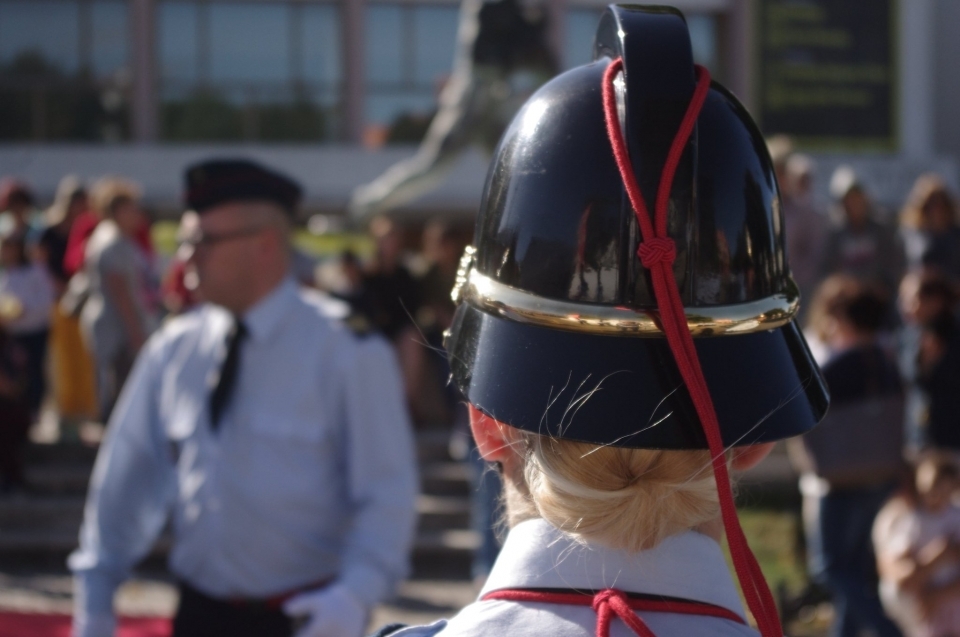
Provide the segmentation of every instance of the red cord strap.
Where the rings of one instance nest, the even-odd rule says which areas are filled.
[[[603,78],[603,100],[607,131],[622,180],[636,216],[643,240],[638,249],[638,255],[643,265],[649,270],[665,335],[694,405],[708,442],[719,498],[722,518],[736,572],[748,604],[763,637],[783,637],[775,602],[740,526],[735,507],[718,420],[686,320],[683,304],[672,269],[675,252],[674,241],[667,235],[668,203],[675,173],[710,87],[710,76],[706,68],[696,65],[697,85],[686,113],[673,141],[662,172],[656,198],[654,226],[636,180],[619,121],[613,81],[624,66],[620,58],[608,65]]]
[[[656,637],[645,623],[634,611],[659,612],[716,617],[733,621],[743,624],[743,619],[735,613],[725,608],[709,604],[683,600],[669,600],[641,599],[628,597],[624,592],[614,589],[606,589],[593,594],[576,592],[540,591],[517,589],[505,589],[491,592],[483,596],[483,600],[493,600],[587,606],[591,606],[597,614],[596,637],[609,637],[611,621],[615,615],[623,621],[640,637]]]

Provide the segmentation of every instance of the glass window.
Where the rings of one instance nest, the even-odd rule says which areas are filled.
[[[129,53],[125,0],[5,0],[0,3],[0,140],[64,140],[115,141],[127,137],[129,128],[127,89],[116,74],[127,65]]]
[[[160,0],[158,44],[161,70],[161,134],[164,139],[180,141],[217,140],[251,140],[305,142],[335,138],[339,122],[337,112],[342,74],[339,12],[335,3],[300,0],[242,1]]]
[[[368,7],[366,34],[367,74],[366,119],[371,125],[371,131],[386,131],[385,139],[393,141],[417,141],[425,129],[430,116],[436,108],[437,95],[442,82],[451,75],[456,45],[459,11],[458,5],[376,4]]]
[[[717,68],[717,51],[716,20],[714,16],[701,14],[687,16],[687,23],[691,38],[694,59],[696,63],[700,64],[715,72]]]
[[[235,140],[244,138],[243,119],[241,109],[215,93],[204,90],[193,90],[186,93],[178,91],[164,91],[161,113],[161,130],[164,139],[174,141],[221,140]]]
[[[393,5],[374,5],[368,7],[366,11],[367,26],[366,31],[366,71],[368,82],[375,83],[400,83],[403,78],[404,49],[403,44],[403,19],[401,7]]]
[[[436,105],[436,99],[434,95],[421,91],[402,91],[404,92],[376,93],[369,95],[367,99],[366,118],[369,124],[384,126],[393,124],[405,116],[430,114]]]
[[[158,39],[160,76],[162,82],[171,81],[190,82],[198,79],[198,23],[197,6],[191,2],[164,2],[158,6]]]
[[[593,57],[593,45],[597,27],[602,11],[590,9],[574,9],[567,12],[565,28],[565,40],[564,65],[567,69],[589,63]]]
[[[210,78],[214,83],[222,81],[289,81],[291,77],[291,58],[289,5],[277,3],[266,4],[252,3],[217,3],[209,4],[210,18]]]
[[[307,5],[302,8],[302,33],[301,37],[302,49],[302,67],[303,76],[307,81],[325,84],[335,84],[341,81],[341,49],[339,15],[335,5]]]
[[[29,54],[37,55],[42,62],[61,72],[73,75],[79,68],[79,6],[76,1],[23,0],[12,2],[0,2],[0,62],[8,64]]]
[[[110,76],[127,67],[129,58],[129,36],[127,4],[119,1],[108,2],[98,1],[91,6],[91,61],[94,74],[98,77]]]
[[[456,37],[458,22],[458,9],[454,6],[438,6],[436,7],[417,7],[414,11],[414,29],[413,38],[415,54],[414,62],[415,66],[414,77],[415,82],[422,85],[435,85],[438,81],[451,73],[456,44]]]

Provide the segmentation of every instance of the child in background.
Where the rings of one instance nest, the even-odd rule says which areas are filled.
[[[878,515],[872,532],[881,579],[880,592],[885,611],[893,618],[908,637],[960,637],[960,504],[957,497],[960,493],[960,470],[957,456],[940,451],[927,451],[917,464],[912,485],[891,499]]]

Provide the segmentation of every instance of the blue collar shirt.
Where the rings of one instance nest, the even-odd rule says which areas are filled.
[[[238,381],[216,431],[210,426],[209,397],[225,352],[225,341],[234,320],[226,310],[209,304],[167,323],[144,347],[110,421],[93,473],[78,550],[68,560],[77,577],[80,611],[92,615],[110,614],[115,589],[152,547],[169,518],[174,537],[168,565],[176,577],[211,596],[264,598],[334,577],[369,607],[383,599],[406,573],[415,524],[416,462],[399,372],[390,346],[380,336],[357,337],[335,317],[343,308],[328,297],[298,288],[289,278],[241,318],[249,333],[241,349]]]

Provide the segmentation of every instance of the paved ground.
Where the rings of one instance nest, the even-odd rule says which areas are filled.
[[[391,623],[423,624],[455,614],[458,609],[472,601],[477,593],[472,582],[439,580],[415,580],[402,583],[395,600],[377,607],[371,620],[371,628]],[[62,573],[16,575],[18,574],[0,574],[0,610],[43,613],[70,613],[72,605],[72,586],[70,577]],[[176,607],[177,594],[170,582],[160,577],[140,577],[125,584],[118,595],[117,604],[120,613],[133,616],[170,616]]]

